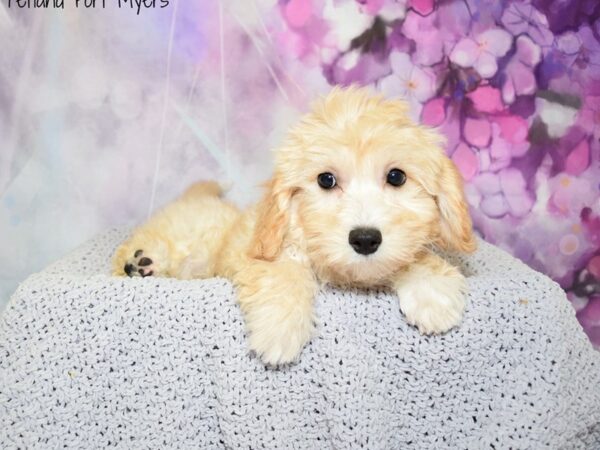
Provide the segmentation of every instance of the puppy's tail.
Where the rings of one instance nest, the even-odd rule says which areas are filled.
[[[223,193],[223,188],[218,182],[212,181],[202,181],[194,184],[188,188],[185,192],[182,197],[185,198],[192,198],[206,196],[221,197]]]

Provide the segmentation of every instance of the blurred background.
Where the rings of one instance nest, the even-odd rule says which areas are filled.
[[[132,8],[115,0],[97,1],[97,8],[75,8],[75,1],[64,0],[64,9],[20,8],[3,0],[0,8],[0,309],[22,280],[104,229],[139,223],[197,179],[214,178],[234,183],[229,196],[242,206],[258,198],[258,184],[270,174],[270,151],[313,98],[336,84],[367,84],[389,96],[404,96],[411,104],[413,116],[442,130],[448,139],[447,151],[464,176],[475,227],[483,237],[555,279],[567,292],[581,323],[595,345],[600,348],[600,5],[597,0],[211,0],[170,0],[165,8]]]

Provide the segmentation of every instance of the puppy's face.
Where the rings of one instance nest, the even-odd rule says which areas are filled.
[[[419,176],[427,176],[421,156],[408,145],[410,134],[366,124],[356,124],[354,128],[339,134],[325,129],[320,137],[311,142],[306,151],[312,155],[299,169],[303,176],[295,183],[299,188],[295,198],[297,223],[303,231],[308,255],[322,277],[347,282],[371,283],[379,281],[411,261],[423,246],[431,241],[438,215],[435,199],[418,182]]]
[[[282,211],[286,230],[283,240],[299,241],[319,276],[326,280],[348,284],[376,284],[385,281],[404,266],[415,260],[426,245],[436,242],[465,251],[473,249],[471,226],[464,201],[460,177],[441,149],[439,135],[411,122],[404,104],[370,96],[363,89],[335,90],[315,107],[292,132],[284,146],[277,154],[276,175],[272,188],[273,200]],[[282,241],[280,251],[286,247]]]

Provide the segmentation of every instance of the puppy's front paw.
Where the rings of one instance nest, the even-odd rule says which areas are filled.
[[[453,276],[433,276],[429,278],[408,280],[397,288],[401,309],[410,324],[416,326],[421,334],[436,334],[443,333],[458,325],[461,321],[465,306],[464,287],[465,283],[463,276],[458,273]]]
[[[266,364],[273,365],[289,363],[295,361],[305,345],[309,342],[314,330],[314,320],[311,312],[288,304],[275,304],[270,302],[259,306],[254,306],[246,315],[246,325],[249,337],[249,346],[261,359]]]
[[[311,268],[293,261],[285,260],[273,262],[252,260],[244,268],[236,273],[234,280],[238,289],[238,300],[244,317],[250,349],[256,353],[264,363],[274,365],[287,363],[295,361],[312,336],[315,326],[313,303],[318,287]]]

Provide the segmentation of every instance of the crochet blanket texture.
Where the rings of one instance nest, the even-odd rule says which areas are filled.
[[[377,290],[367,291],[324,288],[317,298],[318,332],[295,365],[269,369],[247,350],[243,323],[232,285],[223,279],[185,281],[153,278],[119,278],[108,276],[110,255],[126,232],[115,230],[92,240],[76,251],[26,280],[17,290],[0,320],[0,448],[228,448],[509,449],[600,449],[600,354],[594,351],[577,322],[573,310],[558,285],[483,240],[475,255],[453,260],[461,265],[469,281],[468,305],[462,325],[445,335],[424,337],[406,323],[393,293]]]

